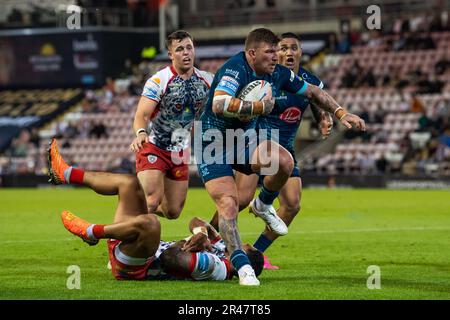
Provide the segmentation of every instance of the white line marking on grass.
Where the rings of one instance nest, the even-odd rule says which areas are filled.
[[[323,230],[297,231],[288,232],[291,234],[323,234],[346,233],[355,233],[378,232],[386,232],[409,231],[445,231],[450,230],[450,227],[412,227],[406,228],[374,228],[352,229]],[[33,243],[62,242],[71,241],[81,241],[77,238],[64,238],[62,239],[36,240],[8,240],[0,241],[0,244]],[[167,241],[178,238],[185,237],[186,233],[182,235],[171,235],[169,240],[165,239],[163,240]],[[257,235],[261,232],[244,232],[240,234],[246,236],[251,235]]]
[[[79,240],[81,239],[73,238],[65,238],[63,239],[57,239],[39,240],[40,239],[34,240],[8,240],[0,241],[0,244],[5,244],[32,243],[40,243],[55,242],[59,242],[74,241]]]

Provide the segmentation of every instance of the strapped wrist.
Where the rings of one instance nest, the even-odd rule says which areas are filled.
[[[137,130],[136,133],[136,137],[140,135],[138,134],[146,133],[144,134],[148,135],[147,130],[145,128],[141,128]]]
[[[206,227],[200,226],[201,227],[197,227],[193,228],[193,233],[194,235],[199,233],[203,233],[204,235],[208,236],[208,233]]]
[[[337,119],[342,120],[348,113],[348,111],[341,107],[338,107],[334,112],[334,114]]]

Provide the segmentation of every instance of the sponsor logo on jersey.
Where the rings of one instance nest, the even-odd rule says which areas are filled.
[[[231,82],[222,78],[222,79],[218,85],[217,88],[218,90],[229,89],[234,93],[237,91],[238,87],[238,86]]]
[[[239,86],[239,83],[235,78],[227,76],[223,76],[221,79],[221,81],[225,81],[233,84],[236,86]]]
[[[159,86],[161,81],[160,78],[156,77],[148,79],[151,81],[149,82],[151,82],[158,86]]]
[[[231,69],[226,69],[224,74],[229,74],[233,76],[234,78],[239,79],[239,71],[238,71]]]
[[[149,87],[145,87],[144,90],[145,95],[147,95],[153,97],[157,97],[158,95],[157,90],[154,89]]]
[[[148,158],[149,163],[153,164],[157,161],[158,157],[154,155],[150,155],[146,158]]]
[[[300,120],[301,116],[301,111],[296,107],[288,107],[282,114],[281,113],[279,118],[284,121],[288,123],[296,123]]]

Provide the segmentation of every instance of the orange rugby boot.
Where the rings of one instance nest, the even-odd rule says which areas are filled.
[[[69,167],[62,157],[59,152],[56,139],[52,138],[49,149],[47,150],[48,170],[49,178],[50,176],[49,182],[56,185],[68,183],[65,178],[64,175],[65,170]]]
[[[81,238],[82,240],[90,245],[95,245],[100,241],[96,239],[91,239],[88,235],[87,231],[88,227],[92,225],[92,224],[76,216],[68,211],[63,211],[61,214],[62,221],[66,229],[73,234]]]

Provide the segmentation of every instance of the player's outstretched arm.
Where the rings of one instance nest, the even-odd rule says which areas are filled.
[[[365,124],[364,120],[359,117],[355,115],[350,113],[339,105],[332,96],[331,96],[325,91],[314,85],[309,84],[304,93],[312,102],[323,110],[334,114],[337,119],[350,130],[354,124],[358,130],[365,131]]]
[[[133,129],[137,137],[131,142],[130,149],[134,152],[138,151],[142,146],[143,143],[148,141],[147,125],[153,113],[157,106],[157,102],[146,97],[142,96],[139,101],[135,115],[133,125]]]
[[[250,117],[260,115],[264,115],[269,114],[272,110],[275,104],[275,100],[270,93],[261,101],[244,101],[238,98],[233,97],[225,92],[218,90],[214,94],[212,109],[215,114],[222,115],[226,117],[236,118],[243,117]]]

